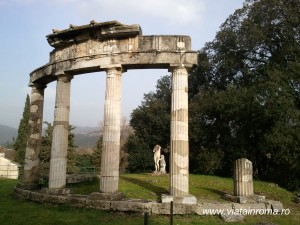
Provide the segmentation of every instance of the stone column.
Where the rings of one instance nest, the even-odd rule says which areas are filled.
[[[101,163],[100,184],[100,192],[105,193],[113,193],[118,191],[119,173],[120,144],[120,128],[121,106],[121,91],[122,71],[122,67],[107,68],[106,72],[107,74],[106,81],[106,91],[105,95],[104,116],[103,146],[102,153]]]
[[[21,186],[25,189],[36,189],[38,186],[40,175],[40,161],[39,157],[40,153],[40,145],[42,132],[43,116],[44,94],[44,90],[46,86],[42,85],[35,84],[31,84],[30,87],[32,88],[31,95],[30,114],[29,123],[29,127],[30,131],[25,155],[25,161],[23,179]]]
[[[173,69],[172,74],[172,91],[171,114],[171,137],[170,174],[170,195],[177,197],[184,197],[188,196],[189,192],[189,157],[188,134],[188,73],[187,69],[183,66],[178,66]]]
[[[69,111],[70,113],[70,89],[72,76],[64,75],[59,75],[58,77],[56,91],[56,97],[54,118],[53,129],[53,134],[51,154],[50,164],[49,183],[49,189],[64,189],[66,184],[67,155],[68,141]]]
[[[252,162],[245,158],[237,159],[234,163],[234,195],[237,196],[251,196],[254,194],[253,191],[253,175]]]

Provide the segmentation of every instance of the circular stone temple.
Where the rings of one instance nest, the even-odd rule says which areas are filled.
[[[25,158],[24,175],[19,188],[29,190],[38,188],[40,162],[39,158],[43,116],[44,90],[49,82],[57,81],[53,136],[51,154],[48,193],[64,193],[66,185],[66,175],[69,119],[70,109],[70,92],[71,80],[77,75],[93,72],[106,71],[106,86],[104,110],[104,121],[103,148],[101,161],[100,184],[99,193],[113,194],[118,192],[119,172],[120,138],[121,92],[122,73],[130,69],[146,69],[151,68],[168,69],[172,74],[171,140],[170,175],[170,196],[184,199],[189,197],[189,174],[188,169],[189,165],[188,156],[189,152],[188,143],[188,71],[197,64],[197,52],[191,50],[191,40],[190,36],[172,35],[157,35],[143,36],[139,25],[125,25],[115,21],[104,22],[100,23],[91,20],[90,24],[80,26],[70,25],[69,29],[61,30],[53,30],[53,33],[47,36],[48,43],[55,49],[50,53],[50,59],[47,64],[36,69],[30,75],[30,87],[32,88],[29,126],[30,124],[30,133]]]

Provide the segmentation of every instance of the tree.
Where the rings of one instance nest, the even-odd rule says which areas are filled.
[[[49,173],[50,165],[51,153],[53,134],[53,130],[54,128],[52,124],[48,122],[44,122],[47,126],[45,133],[42,137],[41,142],[40,161],[41,159],[41,172],[42,176],[47,176]],[[70,125],[69,126],[68,142],[67,167],[67,173],[75,173],[79,171],[77,164],[77,160],[76,153],[75,151],[77,147],[75,144],[75,136],[72,132],[75,128],[74,126]]]
[[[132,111],[131,116],[130,125],[134,128],[135,134],[151,147],[151,148],[157,144],[159,144],[162,146],[168,146],[170,141],[170,122],[171,100],[171,76],[167,75],[158,80],[155,92],[151,92],[147,94],[145,94],[141,106],[140,106]]]
[[[52,124],[48,122],[44,122],[47,126],[46,130],[45,128],[45,133],[42,137],[41,139],[40,152],[41,170],[41,176],[43,177],[47,177],[49,173],[50,166],[51,152],[52,141],[53,133],[53,128]]]
[[[171,100],[171,80],[169,75],[167,75],[158,80],[156,87],[156,91],[145,94],[141,106],[133,110],[131,114],[130,126],[134,129],[134,133],[128,137],[127,142],[124,147],[124,151],[129,154],[128,159],[129,163],[128,167],[131,172],[141,171],[145,170],[146,171],[153,170],[153,156],[152,149],[157,144],[163,145],[163,150],[167,149],[170,144],[170,122]]]
[[[243,8],[238,10],[225,21],[213,42],[207,43],[205,48],[200,51],[199,58],[203,60],[198,68],[194,70],[190,77],[192,81],[190,88],[190,114],[191,154],[193,159],[206,154],[210,164],[217,158],[221,166],[214,171],[218,174],[225,175],[232,175],[232,161],[240,157],[246,157],[253,161],[256,177],[263,179],[271,180],[291,189],[299,187],[300,180],[299,167],[300,152],[299,143],[300,120],[299,113],[300,74],[299,70],[300,42],[300,15],[299,11],[300,2],[295,0],[247,0]],[[199,163],[195,162],[195,168],[199,167]]]
[[[97,168],[97,171],[100,171],[101,165],[101,161],[103,145],[103,138],[104,137],[100,136],[97,141],[94,147],[93,148],[93,152],[94,150],[91,161],[93,166]]]
[[[128,140],[124,146],[124,151],[128,153],[129,154],[128,159],[128,166],[127,170],[130,172],[146,172],[153,171],[154,169],[153,155],[151,150],[148,145],[148,143],[146,143],[140,138],[136,135],[132,134],[134,135],[129,136]]]
[[[68,142],[67,165],[67,173],[77,173],[78,171],[78,169],[76,159],[76,154],[75,149],[76,151],[77,146],[75,143],[75,136],[73,132],[71,131],[75,129],[75,127],[71,125],[69,125],[68,130],[69,130],[68,135]]]
[[[20,121],[18,131],[18,135],[13,146],[15,151],[16,151],[16,156],[15,160],[22,165],[24,164],[26,147],[27,147],[27,143],[29,135],[29,126],[30,106],[30,100],[29,95],[27,95],[24,108],[22,117]]]

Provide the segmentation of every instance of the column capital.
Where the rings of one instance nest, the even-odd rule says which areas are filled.
[[[112,64],[108,65],[102,66],[99,67],[107,72],[111,70],[117,70],[121,72],[122,73],[127,72],[127,69],[125,68],[120,64]]]
[[[59,74],[55,76],[58,78],[56,79],[64,82],[68,82],[72,80],[73,79],[73,75],[65,74]]]
[[[32,88],[40,89],[44,89],[48,86],[44,84],[33,83],[29,83],[29,85],[28,86]]]
[[[175,63],[177,64],[170,64],[168,70],[170,72],[172,72],[177,69],[185,68],[188,72],[193,68],[193,64],[185,64],[181,63],[181,64],[179,63]]]

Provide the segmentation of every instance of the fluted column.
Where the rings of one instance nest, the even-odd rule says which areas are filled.
[[[68,141],[69,111],[70,113],[70,89],[72,76],[64,75],[58,76],[56,91],[55,114],[54,112],[53,134],[51,154],[50,164],[49,183],[49,189],[61,189],[65,188],[66,182],[67,155]]]
[[[189,157],[188,134],[188,74],[187,69],[183,66],[178,66],[173,69],[172,74],[172,91],[171,114],[171,148],[170,167],[170,195],[178,197],[186,197],[189,193]]]
[[[46,86],[42,85],[35,84],[31,84],[30,87],[32,88],[31,93],[30,113],[29,124],[29,136],[25,156],[25,161],[23,179],[22,184],[23,188],[28,189],[33,189],[37,188],[40,176],[40,161],[39,157],[40,153],[40,146],[42,131],[43,117],[44,95],[44,90]]]
[[[234,195],[237,196],[251,196],[254,194],[253,187],[253,173],[252,162],[246,158],[242,158],[237,160],[234,162]]]
[[[105,95],[104,118],[103,145],[101,162],[100,185],[100,192],[105,193],[113,193],[118,191],[119,173],[120,144],[120,128],[121,106],[121,91],[122,71],[122,67],[114,68],[108,68],[106,71],[107,74],[106,79],[106,91]]]

